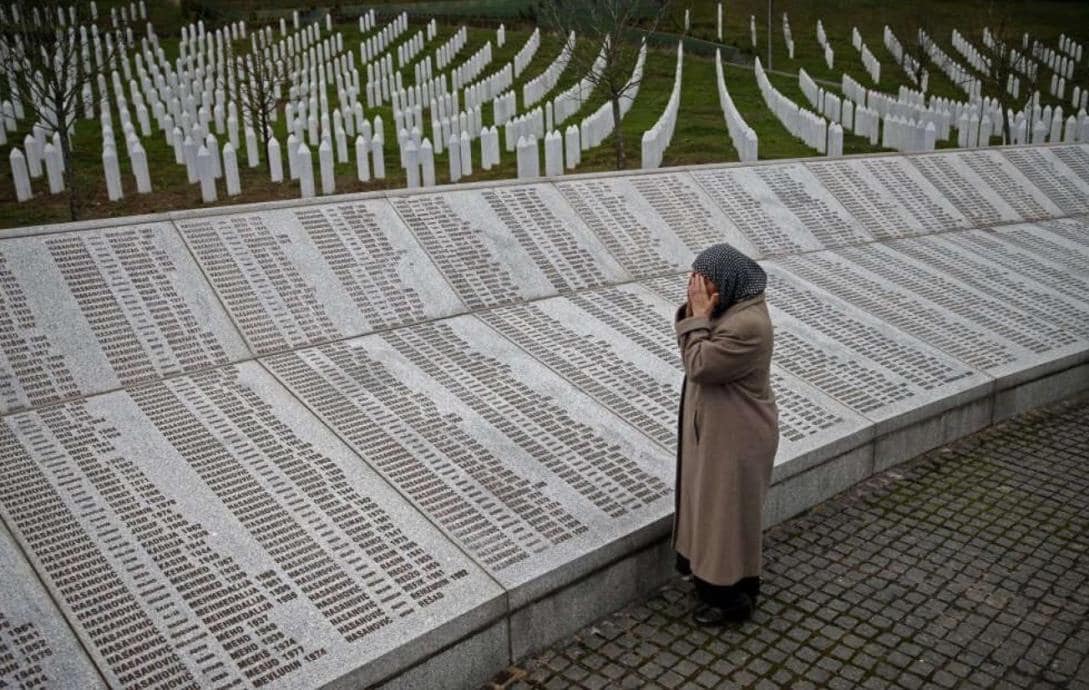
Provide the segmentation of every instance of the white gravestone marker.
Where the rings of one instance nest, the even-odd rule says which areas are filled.
[[[270,173],[270,179],[274,182],[283,182],[283,172],[280,146],[278,140],[274,137],[269,137],[267,144],[267,151]]]
[[[309,146],[305,143],[300,143],[297,154],[299,169],[300,194],[302,198],[311,198],[315,196],[314,180],[312,162],[312,155]]]
[[[12,148],[9,159],[16,192],[16,197],[19,202],[23,202],[33,197],[30,180],[25,158],[21,151],[17,148]]]
[[[109,201],[115,201],[123,198],[120,169],[116,152],[114,147],[108,145],[104,147],[102,157],[106,178],[108,195]]]
[[[239,170],[238,167],[236,149],[229,140],[223,147],[222,159],[227,192],[228,196],[235,196],[241,194]]]
[[[202,145],[199,150],[197,156],[197,166],[200,183],[202,199],[204,203],[211,203],[217,201],[217,192],[215,182],[215,168],[214,159],[207,147]]]
[[[151,183],[146,152],[140,143],[137,141],[133,143],[130,155],[133,173],[136,181],[137,192],[141,194],[147,194],[152,192],[152,187]]]
[[[425,137],[420,144],[419,153],[419,157],[421,173],[421,182],[424,187],[430,187],[435,185],[435,175],[434,152],[430,141]]]
[[[334,155],[332,145],[328,137],[324,138],[319,146],[319,161],[322,189],[322,194],[326,195],[335,194],[335,189]]]

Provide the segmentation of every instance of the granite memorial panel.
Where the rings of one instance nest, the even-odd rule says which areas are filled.
[[[173,685],[283,687],[321,684],[348,677],[362,684],[375,681],[477,629],[504,612],[500,588],[304,409],[254,361],[4,417],[0,432],[0,512],[110,686]]]
[[[168,224],[156,223],[78,232],[68,232],[0,239],[0,412],[9,412],[143,382],[205,367],[219,365],[249,357],[245,346],[178,236]]]
[[[984,329],[1021,348],[1012,362],[1005,362],[999,370],[986,370],[1000,380],[1003,387],[1028,379],[1072,356],[1078,356],[1085,351],[1081,336],[1058,324],[1051,322],[1046,314],[1028,306],[1028,300],[1011,293],[1011,276],[1001,272],[975,277],[955,266],[959,258],[942,255],[943,249],[901,239],[894,248],[878,244],[862,248],[838,249],[837,254],[873,274],[877,274],[914,295],[925,298],[969,323]],[[1015,283],[1024,280],[1013,276]],[[942,265],[952,268],[948,273]]]
[[[973,171],[986,189],[1000,196],[1018,215],[1017,220],[1036,220],[1065,215],[1061,209],[1031,183],[1024,172],[1020,170],[997,150],[956,151],[957,160]]]
[[[1085,213],[1089,210],[1089,182],[1081,177],[1061,158],[1056,154],[1057,150],[1041,147],[1002,148],[1001,155],[1061,210],[1061,215]]]
[[[912,217],[889,192],[885,190],[877,179],[867,174],[860,161],[839,159],[806,164],[806,169],[816,177],[827,191],[870,233],[879,240],[917,234],[921,229],[912,222]]]
[[[861,225],[878,239],[887,239],[964,227],[968,225],[967,219],[902,158],[896,157],[807,162],[806,167]]]
[[[1089,184],[1089,143],[1082,143],[1084,144],[1073,146],[1059,146],[1051,147],[1047,150],[1056,158],[1066,165],[1069,169],[1075,173],[1082,183]]]
[[[966,216],[908,160],[899,156],[882,156],[856,160],[863,170],[863,175],[876,181],[894,198],[910,213],[916,227],[924,234],[972,226],[972,221]]]
[[[816,250],[822,247],[821,241],[792,213],[780,202],[770,187],[750,168],[700,168],[691,173],[707,194],[758,251],[760,256],[774,256]]]
[[[775,328],[776,350],[775,359],[780,366],[876,423],[878,435],[939,411],[958,400],[983,395],[990,384],[990,378],[924,343],[803,281],[799,280],[787,270],[773,262],[765,265],[768,275],[767,300]]]
[[[921,279],[909,261],[896,265],[888,265],[871,251],[858,253],[865,263],[849,260],[837,252],[827,251],[780,259],[778,263],[797,277],[898,329],[928,343],[970,366],[997,376],[1015,371],[1025,366],[1025,361],[1038,357],[1032,347],[1047,348],[1012,322],[1001,320],[988,312],[991,301],[979,302],[980,296],[965,294],[940,281],[933,283]]]
[[[1078,306],[1077,294],[1063,294],[1064,290],[1052,288],[1042,279],[1045,268],[1023,256],[1019,262],[1003,256],[1002,244],[995,244],[988,249],[986,256],[965,248],[966,240],[955,240],[942,235],[890,243],[888,249],[913,258],[933,273],[954,278],[982,293],[1000,296],[1002,301],[1026,314],[1034,314],[1049,324],[1048,332],[1081,339],[1083,345],[1089,342],[1089,314],[1085,310],[1089,305]],[[1067,279],[1068,290],[1076,290],[1080,281],[1074,275]]]
[[[557,187],[570,205],[632,276],[650,275],[687,269],[698,251],[718,242],[729,242],[748,254],[758,256],[756,248],[686,174],[674,173],[591,179],[557,183]]]
[[[471,308],[512,303],[627,280],[627,274],[551,185],[535,184],[394,197],[391,201],[399,214],[426,250],[462,300]]]
[[[1047,260],[1063,266],[1081,276],[1089,275],[1089,222],[1075,218],[1064,218],[1032,224],[1009,225],[997,228],[996,232],[1006,241],[1031,252]]]
[[[479,318],[552,370],[671,451],[675,448],[677,415],[680,389],[679,356],[671,337],[669,305],[637,284],[627,284],[481,312]],[[649,348],[631,338],[640,333],[650,336]]]
[[[259,355],[351,336],[464,311],[464,307],[386,201],[373,200],[184,220],[176,223],[240,330]]]
[[[673,462],[670,453],[569,384],[473,316],[464,316],[272,357],[266,362],[272,372],[372,465],[504,585],[513,609],[582,574],[572,563],[664,518],[671,511]]]
[[[962,159],[963,152],[939,152],[906,157],[907,161],[949,202],[968,218],[973,227],[1019,221],[1024,219],[1004,197],[1001,189],[994,188],[992,184],[983,178]]]
[[[5,528],[0,524],[0,593],[0,688],[65,688],[95,690],[106,687],[105,683],[42,586]]]
[[[874,240],[873,234],[854,219],[809,170],[806,166],[800,163],[779,165],[759,166],[752,169],[756,176],[764,182],[777,198],[820,242],[824,249]]]
[[[1061,237],[1067,242],[1080,248],[1089,248],[1089,216],[1062,218],[1038,223],[1034,225],[1044,229],[1047,233]]]

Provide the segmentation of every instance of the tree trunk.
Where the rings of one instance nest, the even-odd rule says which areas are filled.
[[[59,124],[56,130],[60,136],[61,151],[64,170],[62,175],[68,202],[70,221],[78,221],[79,208],[75,178],[71,157],[71,149],[70,134],[66,125],[68,121],[66,108],[61,107],[56,109],[57,113],[56,118]]]
[[[75,184],[75,177],[72,164],[69,137],[66,131],[62,129],[60,133],[62,159],[64,167],[63,177],[69,208],[70,220],[74,221],[78,220],[78,209],[77,190]]]
[[[1003,125],[1002,138],[1002,144],[1007,145],[1012,143],[1012,130],[1013,122],[1011,122],[1010,117],[1012,114],[1010,109],[1007,105],[1005,99],[999,99],[999,105],[1002,109],[1002,121]]]
[[[269,126],[269,119],[267,105],[267,101],[262,99],[261,104],[260,121],[261,131],[258,137],[258,149],[259,153],[264,149],[264,156],[266,171],[271,177],[271,162],[268,154]],[[263,93],[258,94],[263,96]]]
[[[611,100],[614,120],[614,126],[613,137],[616,165],[616,170],[622,170],[625,166],[625,155],[623,134],[621,124],[620,95],[614,93]]]

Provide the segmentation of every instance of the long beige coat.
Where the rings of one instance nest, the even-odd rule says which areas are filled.
[[[762,560],[762,514],[778,442],[778,412],[769,380],[773,344],[772,326],[763,294],[733,305],[715,319],[685,316],[685,304],[676,311],[675,329],[686,375],[679,414],[675,516],[672,539],[674,550],[689,559],[694,575],[715,585],[734,585],[740,578],[760,575]]]

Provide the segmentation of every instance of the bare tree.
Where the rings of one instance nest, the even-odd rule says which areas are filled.
[[[1002,112],[1002,134],[1004,143],[1011,141],[1013,107],[1031,95],[1037,88],[1037,70],[1030,56],[1016,49],[1016,42],[1019,34],[1012,17],[1012,2],[993,2],[989,5],[986,24],[961,33],[978,51],[982,64],[972,65],[965,80],[979,80],[981,87],[981,95],[988,95],[996,100]],[[1009,89],[1010,82],[1016,79],[1020,85],[1016,98]]]
[[[633,78],[632,73],[645,35],[654,32],[665,15],[670,0],[653,0],[649,2],[634,0],[544,0],[542,7],[543,22],[562,36],[570,36],[572,31],[588,38],[590,44],[601,46],[602,62],[595,66],[595,55],[575,51],[573,45],[568,46],[571,56],[570,64],[596,89],[601,87],[610,101],[615,125],[612,136],[617,170],[625,167],[625,148],[621,116],[621,98],[638,87],[642,78]]]
[[[289,69],[283,56],[279,54],[277,47],[264,45],[264,32],[259,32],[253,43],[255,49],[244,55],[237,55],[235,72],[237,97],[241,105],[241,119],[256,129],[260,150],[264,150],[271,133],[271,123],[281,102],[283,91],[289,81]],[[266,170],[271,166],[266,154],[265,158]]]
[[[918,24],[906,33],[896,34],[897,38],[902,41],[902,54],[899,61],[900,66],[911,83],[921,91],[925,91],[929,81],[929,73],[925,66],[929,49],[929,37],[931,30],[930,22],[926,13],[921,13],[918,19]]]
[[[48,136],[58,135],[63,163],[63,177],[71,221],[78,219],[79,207],[77,176],[72,164],[72,136],[85,88],[98,92],[97,77],[115,65],[117,52],[124,39],[119,31],[102,43],[94,33],[95,45],[88,45],[86,26],[91,24],[91,17],[85,14],[87,6],[82,4],[69,5],[56,0],[11,0],[5,22],[0,22],[0,71],[8,86],[7,97],[22,104],[31,126],[37,125],[43,128]],[[107,93],[98,93],[102,107],[109,107]]]
[[[974,27],[960,34],[978,51],[979,61],[972,65],[967,59],[961,61],[940,50],[931,50],[932,39],[926,30],[919,30],[920,59],[927,55],[950,80],[954,85],[969,92],[978,83],[980,96],[994,98],[1002,112],[1001,136],[1005,142],[1011,141],[1014,109],[1037,89],[1037,68],[1030,57],[1016,48],[1016,42],[1019,37],[1013,18],[1014,0],[993,0],[988,6],[987,13],[982,22],[975,22]],[[966,67],[959,77],[954,76],[951,64]],[[1019,85],[1016,97],[1009,86],[1016,80]]]

